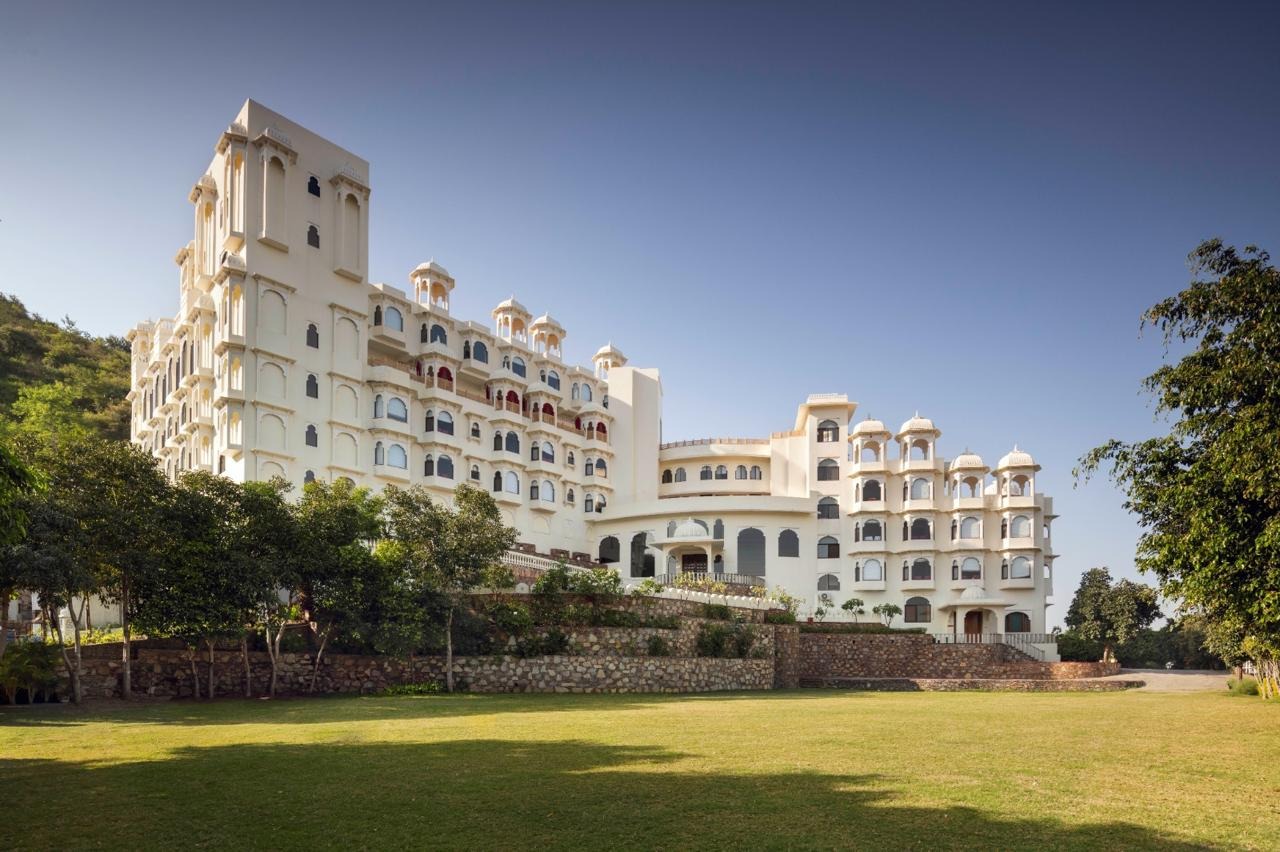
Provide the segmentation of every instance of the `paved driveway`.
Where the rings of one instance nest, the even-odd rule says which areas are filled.
[[[1169,692],[1225,691],[1229,673],[1225,671],[1195,670],[1132,669],[1125,668],[1119,674],[1102,679],[1142,679],[1146,684],[1142,689],[1146,691]]]

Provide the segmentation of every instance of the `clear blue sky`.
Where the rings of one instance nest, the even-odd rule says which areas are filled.
[[[411,13],[377,3],[239,7],[42,2],[7,6],[0,28],[0,139],[6,166],[0,197],[0,286],[50,318],[68,314],[93,333],[121,333],[138,319],[176,310],[175,251],[190,238],[189,190],[243,99],[253,97],[372,162],[371,278],[403,286],[413,265],[433,255],[458,277],[454,315],[486,321],[491,306],[513,292],[535,312],[549,310],[568,327],[567,355],[580,363],[610,338],[637,364],[663,370],[666,438],[761,434],[790,427],[795,406],[809,392],[843,391],[893,428],[917,410],[939,424],[946,456],[970,447],[992,463],[1017,441],[1045,466],[1039,482],[1057,499],[1058,620],[1083,569],[1100,563],[1131,576],[1136,527],[1105,482],[1074,490],[1070,471],[1079,454],[1107,437],[1141,438],[1158,428],[1138,386],[1163,354],[1158,339],[1137,336],[1140,311],[1187,283],[1186,254],[1206,236],[1279,249],[1280,20],[1274,4],[908,4],[594,3],[428,6]]]

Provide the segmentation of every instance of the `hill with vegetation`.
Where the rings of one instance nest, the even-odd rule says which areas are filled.
[[[126,398],[130,383],[130,345],[122,336],[95,337],[77,328],[69,317],[58,324],[30,312],[18,298],[0,292],[0,423],[39,431],[72,429],[115,439],[128,439],[130,406]]]

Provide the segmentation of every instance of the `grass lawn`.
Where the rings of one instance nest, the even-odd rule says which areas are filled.
[[[461,696],[250,701],[0,709],[0,804],[5,848],[302,848],[306,847],[829,848],[1275,848],[1280,842],[1280,706],[1225,694],[1110,694],[854,693],[810,691],[702,696]]]

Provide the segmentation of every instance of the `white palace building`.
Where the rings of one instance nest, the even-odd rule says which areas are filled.
[[[212,163],[190,190],[195,238],[178,251],[180,306],[174,317],[139,323],[132,331],[132,439],[156,453],[170,476],[189,469],[210,470],[238,480],[347,478],[369,487],[425,485],[446,500],[463,481],[490,490],[528,550],[613,564],[627,581],[682,572],[710,572],[737,582],[780,586],[804,600],[802,615],[821,605],[860,597],[868,609],[887,601],[903,607],[902,621],[939,633],[1044,633],[1052,578],[1052,499],[1038,492],[1036,461],[1017,447],[990,466],[969,451],[948,460],[939,455],[940,430],[928,419],[914,415],[894,431],[877,419],[852,420],[856,405],[841,394],[812,394],[799,405],[792,428],[764,437],[661,442],[662,387],[657,369],[631,367],[617,347],[602,346],[587,369],[562,360],[567,331],[548,313],[536,317],[513,297],[497,304],[485,325],[455,317],[449,311],[455,279],[433,260],[412,269],[406,289],[368,282],[369,163],[250,100],[217,141]]]

